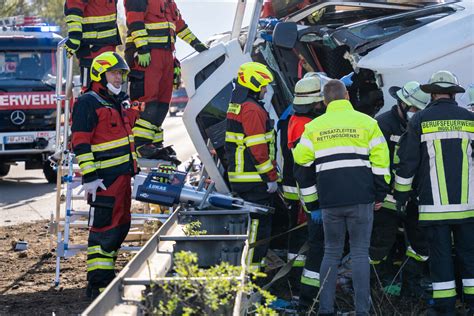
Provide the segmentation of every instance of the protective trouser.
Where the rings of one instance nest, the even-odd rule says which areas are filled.
[[[263,215],[257,214],[251,214],[251,224],[249,242],[251,243],[271,237],[272,218],[272,214]],[[267,187],[265,183],[261,183],[254,186],[248,185],[253,189],[245,192],[239,192],[240,197],[247,201],[269,206],[273,205],[274,201],[274,194],[266,193]],[[265,243],[249,250],[247,261],[247,265],[251,271],[260,271],[265,265],[265,257],[270,243]]]
[[[146,144],[154,143],[161,146],[163,139],[163,131],[161,127],[169,109],[169,104],[172,96],[174,73],[174,59],[172,51],[164,49],[151,49],[151,63],[146,67],[142,67],[137,63],[137,59],[127,53],[127,63],[134,65],[130,75],[130,94],[131,100],[136,101],[145,102],[145,110],[140,113],[140,119],[136,122],[133,130],[136,146],[137,148]]]
[[[94,202],[90,201],[89,223],[90,229],[88,242],[87,265],[87,272],[88,288],[101,290],[107,286],[113,279],[115,275],[115,260],[117,256],[117,252],[128,233],[130,227],[131,217],[130,213],[131,201],[131,192],[130,175],[122,175],[109,185],[105,180],[107,190],[97,192],[96,200]]]
[[[300,249],[304,244],[308,237],[308,230],[301,227],[300,229],[290,232],[288,236],[288,252],[287,259],[291,260],[296,257],[295,261],[293,263],[293,268],[302,268],[305,264],[306,256],[302,254],[298,256],[297,255]],[[304,215],[301,214],[302,210],[299,201],[289,201],[290,206],[289,213],[290,224],[288,228],[289,230],[299,225],[305,221]]]
[[[320,286],[320,270],[324,252],[324,233],[323,224],[318,222],[313,221],[309,217],[307,229],[309,250],[307,252],[305,265],[301,276],[300,295],[299,305],[306,309],[312,306],[314,300],[317,296]]]
[[[447,225],[435,225],[423,227],[428,240],[430,255],[429,263],[433,289],[434,307],[439,314],[455,315],[456,292],[455,271],[455,265],[453,261],[452,250],[454,245],[456,260],[460,267],[460,274],[462,281],[462,285],[464,301],[468,304],[471,310],[474,308],[474,223],[470,223]]]
[[[94,58],[105,52],[111,51],[115,53],[116,45],[99,46],[91,45],[84,45],[77,51],[76,55],[79,60],[80,69],[81,73],[80,72],[82,87],[88,87],[90,83],[90,67]]]

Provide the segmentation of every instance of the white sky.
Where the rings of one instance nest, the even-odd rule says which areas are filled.
[[[237,0],[175,0],[185,21],[193,32],[201,41],[205,41],[210,36],[227,31],[231,31],[235,14]],[[179,39],[176,46],[177,56],[180,60],[194,51],[189,45]],[[247,7],[243,25],[247,25],[253,10],[253,5],[256,0],[247,0]],[[123,9],[123,5],[121,0],[119,6],[119,11]]]

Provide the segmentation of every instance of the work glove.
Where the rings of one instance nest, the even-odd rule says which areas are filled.
[[[92,202],[94,202],[96,198],[96,194],[98,189],[101,188],[102,190],[106,190],[106,188],[104,184],[103,183],[103,179],[96,179],[95,181],[89,182],[83,184],[81,190],[79,191],[79,195],[81,192],[85,192],[85,199],[87,200],[89,194],[93,195],[92,196]]]
[[[80,45],[81,41],[77,39],[73,39],[69,38],[68,39],[65,44],[65,48],[68,59],[69,58],[73,57],[78,49],[80,48]]]
[[[151,61],[151,53],[147,52],[149,53],[141,53],[143,54],[138,53],[138,63],[141,67],[145,67],[149,66],[149,65]]]
[[[315,210],[311,211],[311,220],[316,223],[318,224],[322,224],[322,214],[321,210]]]
[[[204,51],[209,49],[209,47],[205,44],[199,41],[199,40],[195,40],[197,41],[193,44],[190,45],[196,50],[196,51],[200,53]]]
[[[354,72],[352,72],[346,75],[341,78],[340,79],[341,83],[342,81],[346,87],[348,87],[352,86],[353,83],[352,78],[353,74],[354,76]]]
[[[180,87],[181,83],[181,68],[179,60],[175,58],[174,61],[174,70],[173,85],[174,89],[178,89]]]
[[[277,191],[278,187],[278,185],[276,181],[272,181],[274,182],[268,182],[267,185],[267,189],[268,187],[267,192],[270,193],[275,193]]]

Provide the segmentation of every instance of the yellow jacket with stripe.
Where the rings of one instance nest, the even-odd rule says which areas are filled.
[[[430,103],[426,109],[415,114],[408,124],[407,130],[400,140],[398,154],[400,161],[396,172],[395,183],[395,198],[402,203],[407,201],[415,178],[416,184],[416,191],[419,201],[419,220],[421,225],[429,225],[442,223],[451,224],[468,221],[474,221],[474,172],[473,159],[474,115],[467,110],[458,106],[455,100],[447,99],[441,99]]]
[[[383,201],[390,188],[390,164],[389,151],[384,137],[377,123],[373,118],[354,110],[350,102],[346,100],[335,100],[328,105],[326,113],[305,125],[305,130],[298,144],[293,152],[295,163],[304,166],[309,166],[314,162],[316,170],[316,181],[321,209],[348,205],[363,204]]]

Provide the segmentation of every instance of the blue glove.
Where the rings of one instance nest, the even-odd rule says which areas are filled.
[[[322,222],[322,214],[321,210],[315,210],[311,211],[311,220],[316,223],[321,224]]]
[[[340,77],[340,81],[342,81],[346,87],[349,87],[353,84],[352,77],[354,74],[354,72],[352,72],[346,75],[341,78]]]

